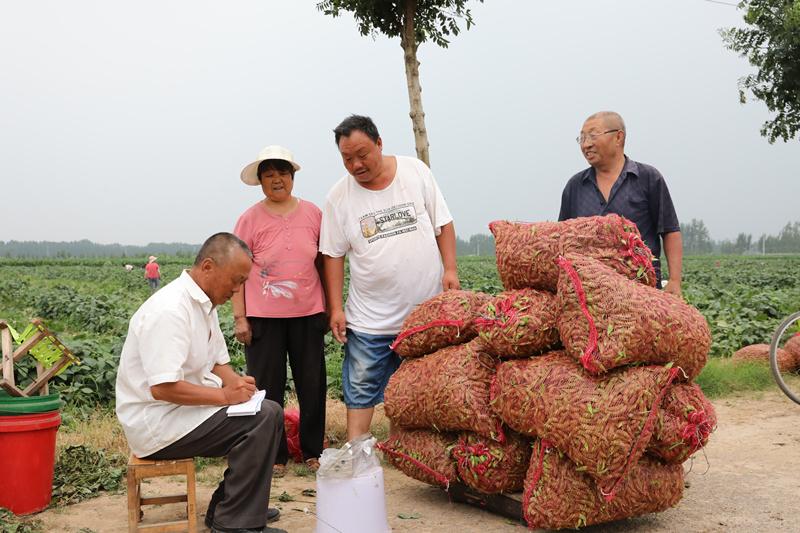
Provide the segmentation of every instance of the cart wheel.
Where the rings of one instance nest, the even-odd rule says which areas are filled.
[[[796,332],[800,331],[800,312],[796,312],[788,317],[779,325],[774,334],[770,346],[770,365],[773,376],[780,389],[794,402],[800,405],[800,376],[796,375],[799,369],[795,368],[793,372],[786,375],[779,370],[777,355],[777,350],[782,347],[785,342],[787,333],[791,336]]]

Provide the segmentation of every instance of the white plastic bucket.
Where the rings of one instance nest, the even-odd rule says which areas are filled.
[[[385,500],[383,469],[378,466],[357,477],[345,478],[316,478],[316,509],[317,521],[315,533],[380,533],[391,532],[387,520]]]

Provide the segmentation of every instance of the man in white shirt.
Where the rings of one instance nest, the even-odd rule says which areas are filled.
[[[345,343],[345,357],[343,365],[343,390],[347,413],[347,440],[368,432],[375,405],[383,402],[383,392],[390,377],[399,365],[400,359],[389,347],[413,307],[444,290],[460,288],[456,265],[456,239],[452,217],[430,170],[424,162],[412,157],[382,155],[382,142],[376,126],[369,117],[352,115],[334,129],[336,143],[348,173],[334,185],[328,195],[323,212],[320,239],[320,251],[324,256],[324,274],[332,334],[340,342]],[[349,256],[350,282],[346,308],[342,306],[345,255]]]
[[[228,467],[210,502],[205,521],[211,531],[257,532],[282,530],[264,527],[267,522],[277,519],[278,511],[267,507],[273,466],[281,435],[282,409],[274,402],[264,399],[259,412],[251,416],[227,417],[226,406],[248,401],[256,391],[254,378],[239,375],[230,367],[228,351],[219,324],[217,308],[240,290],[250,271],[252,255],[246,244],[230,233],[218,233],[209,238],[202,246],[191,269],[150,297],[131,318],[127,337],[122,351],[116,384],[116,412],[132,451],[136,456],[149,459],[173,459],[199,456],[228,458]]]

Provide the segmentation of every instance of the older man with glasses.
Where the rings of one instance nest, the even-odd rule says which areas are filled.
[[[630,220],[636,224],[643,238],[655,257],[654,264],[659,286],[661,279],[660,258],[662,242],[669,270],[669,281],[665,291],[681,296],[682,256],[682,241],[679,223],[666,182],[658,170],[651,166],[632,160],[625,155],[626,128],[622,118],[617,112],[603,111],[594,114],[587,118],[576,140],[590,167],[574,175],[565,186],[562,196],[559,220],[616,213]]]

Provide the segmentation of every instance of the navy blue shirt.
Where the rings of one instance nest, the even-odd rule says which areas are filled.
[[[603,215],[614,213],[622,216],[635,223],[644,241],[658,260],[661,253],[661,238],[662,234],[680,231],[680,225],[665,180],[658,170],[651,166],[631,160],[626,155],[625,164],[610,192],[608,202],[606,202],[597,184],[595,168],[591,167],[576,174],[568,181],[563,191],[559,219],[561,221],[572,218]]]

